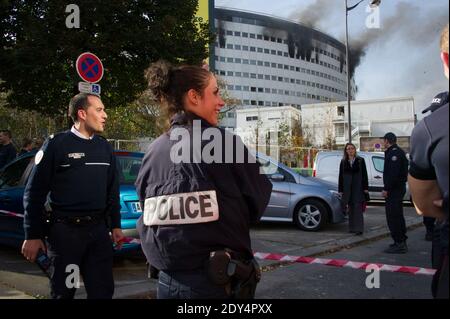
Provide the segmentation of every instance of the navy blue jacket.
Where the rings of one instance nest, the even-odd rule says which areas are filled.
[[[384,172],[383,171],[384,189],[385,191],[389,191],[396,188],[400,186],[404,186],[407,181],[408,169],[408,160],[404,151],[396,144],[394,144],[385,151]]]
[[[201,141],[193,135],[193,119],[201,124],[201,132],[205,134],[210,127],[221,139],[231,138],[233,152],[242,145],[247,159],[248,151],[238,137],[222,129],[213,127],[203,120],[192,115],[178,114],[171,120],[171,129],[153,142],[145,155],[136,183],[136,188],[145,214],[137,221],[143,250],[149,262],[158,269],[170,271],[196,269],[200,268],[208,258],[211,251],[228,248],[252,259],[252,252],[249,231],[250,224],[259,221],[269,201],[272,185],[266,176],[260,173],[260,164],[246,160],[243,164],[229,158],[231,150],[224,147],[209,151],[221,159],[208,164],[203,160],[195,162],[193,153],[195,143],[199,143],[203,152],[207,147],[208,141]],[[216,193],[219,213],[219,217],[216,221],[189,224],[149,225],[144,222],[149,208],[145,206],[147,201],[166,195],[176,198],[190,196],[191,201],[176,214],[171,209],[168,214],[174,221],[185,217],[189,212],[198,214],[211,210],[211,202],[202,207],[202,198],[194,194],[207,191]],[[190,160],[174,163],[170,154],[181,147],[190,150]],[[186,139],[171,140],[169,135],[181,129],[190,133],[190,137]],[[161,208],[157,213],[162,215]]]
[[[90,140],[83,139],[68,131],[56,135],[48,139],[35,157],[35,165],[26,186],[24,196],[24,226],[26,239],[39,239],[44,237],[43,228],[43,216],[44,206],[47,199],[52,209],[52,214],[56,216],[81,216],[104,215],[110,219],[111,228],[120,228],[119,176],[117,172],[116,160],[111,146],[104,138],[96,135]]]

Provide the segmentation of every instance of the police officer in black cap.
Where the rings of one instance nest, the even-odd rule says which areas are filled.
[[[397,138],[394,133],[390,132],[383,137],[385,149],[385,157],[383,177],[384,182],[384,186],[382,194],[385,199],[386,216],[389,229],[394,242],[384,251],[387,253],[406,253],[408,250],[406,242],[407,238],[406,233],[406,225],[403,212],[403,198],[406,192],[406,186],[408,170],[408,161],[405,153],[397,144]]]
[[[272,187],[268,179],[260,170],[260,166],[237,136],[217,127],[219,112],[224,105],[215,76],[207,70],[199,66],[184,66],[174,67],[164,62],[159,62],[152,65],[146,73],[150,88],[170,117],[170,129],[151,144],[144,158],[136,183],[136,187],[144,212],[137,225],[140,234],[143,250],[150,264],[160,270],[157,297],[163,299],[219,298],[253,298],[260,275],[259,269],[253,257],[249,231],[250,225],[260,219],[269,201]]]
[[[436,218],[435,230],[433,238],[433,268],[437,269],[432,281],[432,293],[435,298],[449,299],[449,185],[449,113],[448,94],[443,93],[434,100],[434,107],[430,109],[432,113],[417,124],[411,135],[411,163],[408,180],[414,204],[418,213],[424,216]],[[443,63],[444,75],[449,79],[449,27],[448,23],[441,34],[440,49],[440,56]]]
[[[109,299],[113,297],[114,285],[112,272],[113,252],[113,241],[120,247],[123,236],[121,229],[119,194],[119,182],[115,157],[111,146],[105,139],[97,134],[103,132],[107,116],[101,98],[95,95],[80,93],[70,100],[69,114],[74,122],[72,129],[49,138],[35,157],[35,164],[25,189],[24,200],[25,215],[24,220],[25,240],[22,247],[22,253],[30,261],[34,261],[39,253],[47,252],[52,265],[49,272],[52,299],[73,299],[78,282],[77,273],[82,275],[88,299]],[[44,213],[44,206],[50,213],[49,218]],[[47,217],[50,221],[50,225],[45,224]]]
[[[441,107],[447,105],[449,101],[448,99],[449,97],[448,91],[447,91],[437,94],[433,99],[431,105],[423,110],[422,113],[423,114],[430,112],[432,113],[437,110]],[[433,240],[433,235],[435,227],[436,218],[427,216],[423,216],[423,222],[426,228],[426,234],[425,238],[428,242]]]

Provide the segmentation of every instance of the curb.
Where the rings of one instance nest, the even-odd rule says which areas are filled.
[[[349,249],[363,244],[378,240],[383,239],[390,236],[390,233],[388,229],[383,227],[382,229],[376,230],[370,232],[366,235],[361,237],[359,236],[353,236],[339,240],[337,240],[332,243],[328,243],[324,245],[320,245],[304,249],[301,255],[305,257],[318,257],[326,255],[340,251],[345,249]],[[270,271],[274,270],[282,266],[290,265],[295,264],[295,262],[287,261],[281,262],[269,262],[261,267],[263,272]],[[418,228],[423,227],[422,217],[417,217],[408,223],[406,227],[407,230],[413,230]]]

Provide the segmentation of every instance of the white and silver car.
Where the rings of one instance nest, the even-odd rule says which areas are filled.
[[[373,200],[384,200],[381,193],[384,187],[383,177],[384,165],[384,152],[358,152],[358,156],[362,157],[365,161],[367,169],[370,198]],[[343,151],[321,151],[316,156],[313,169],[313,176],[323,180],[337,185],[339,176],[339,166],[343,155]],[[408,186],[404,197],[404,201],[410,201],[411,197]]]
[[[327,223],[339,223],[344,221],[344,216],[341,202],[336,185],[322,181],[316,178],[303,176],[299,174],[282,164],[262,154],[257,154],[257,158],[261,165],[264,172],[273,184],[273,188],[269,204],[262,218],[263,221],[280,221],[293,222],[301,229],[307,231],[317,231],[324,227]]]

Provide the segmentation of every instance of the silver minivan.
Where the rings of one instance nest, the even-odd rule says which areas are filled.
[[[381,194],[384,186],[383,178],[384,162],[384,152],[358,152],[357,155],[364,158],[367,168],[370,196],[372,200],[384,200]],[[322,151],[317,154],[314,164],[313,171],[313,176],[332,183],[338,184],[340,162],[343,156],[343,151]],[[411,197],[408,186],[404,197],[404,201],[411,201]]]

